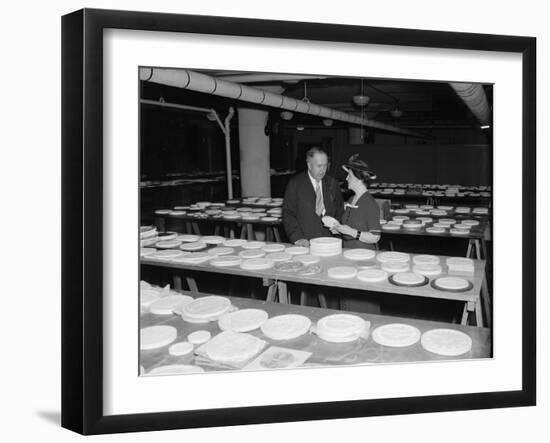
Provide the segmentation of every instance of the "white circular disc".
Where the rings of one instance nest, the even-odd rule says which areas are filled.
[[[289,314],[272,317],[262,324],[261,329],[264,335],[274,340],[288,340],[299,337],[309,331],[311,324],[311,320],[303,315],[290,314]]]
[[[196,235],[188,234],[181,234],[179,235],[178,235],[177,239],[183,242],[189,243],[194,242],[196,242],[200,240],[200,236]]]
[[[437,227],[433,227],[427,227],[426,230],[427,233],[431,233],[433,234],[440,233],[444,233],[446,232],[445,228]]]
[[[234,266],[238,265],[242,263],[242,258],[238,256],[234,255],[223,255],[213,258],[210,262],[211,266],[222,267],[227,267]]]
[[[248,242],[244,239],[229,239],[223,242],[224,247],[225,246],[230,247],[240,247]]]
[[[188,335],[187,340],[188,340],[190,344],[197,346],[203,344],[207,342],[211,339],[211,334],[209,331],[205,330],[198,330]]]
[[[448,356],[456,356],[464,354],[470,351],[472,347],[472,339],[466,334],[458,330],[440,328],[442,329],[433,329],[422,334],[421,341],[422,347],[428,351],[439,355]]]
[[[399,252],[393,251],[380,252],[382,253],[377,254],[376,258],[379,262],[383,263],[392,262],[408,262],[410,259],[410,255],[406,253]]]
[[[166,250],[161,250],[151,254],[148,256],[149,258],[162,259],[173,259],[181,256],[185,254],[181,251],[179,250],[175,250],[170,249]]]
[[[421,333],[417,328],[406,324],[398,323],[394,323],[381,326],[375,329],[372,333],[372,337],[375,342],[381,345],[391,347],[405,347],[413,345],[420,339]]]
[[[212,255],[220,256],[233,254],[234,250],[234,248],[224,247],[217,246],[208,250],[207,253],[211,254]]]
[[[421,254],[419,255],[414,256],[412,260],[414,264],[421,265],[436,265],[440,263],[440,259],[439,257],[434,255]]]
[[[469,229],[456,229],[454,228],[449,230],[449,233],[453,235],[467,235],[471,232],[470,231]]]
[[[401,227],[402,226],[393,224],[387,223],[381,226],[382,230],[392,231],[396,231],[401,229]]]
[[[261,241],[250,241],[242,245],[242,248],[245,249],[258,249],[263,248],[266,244],[265,242]]]
[[[249,259],[258,258],[262,257],[266,255],[265,251],[264,251],[260,249],[252,249],[248,250],[240,251],[238,255],[242,258],[245,259]]]
[[[450,227],[451,226],[447,224],[435,223],[434,222],[433,227],[438,228],[446,229]]]
[[[173,314],[175,309],[180,309],[185,305],[193,301],[193,298],[187,295],[169,295],[161,298],[155,301],[149,306],[149,310],[152,314],[161,315],[169,315]]]
[[[155,214],[160,215],[168,215],[171,211],[171,209],[160,209],[155,211]]]
[[[140,306],[144,308],[148,308],[152,303],[161,298],[162,292],[159,290],[152,288],[140,288]]]
[[[302,255],[307,254],[309,253],[309,249],[308,247],[296,246],[290,246],[285,249],[285,253],[292,255]]]
[[[169,354],[173,356],[184,356],[189,354],[193,351],[194,347],[191,343],[187,342],[179,342],[170,346],[168,350]]]
[[[471,284],[468,280],[458,277],[448,276],[446,277],[442,277],[435,280],[434,284],[440,288],[444,289],[453,290],[462,290],[467,288]]]
[[[439,224],[446,225],[452,225],[456,223],[456,221],[455,219],[447,218],[440,218],[438,221]]]
[[[206,243],[205,243],[201,241],[199,241],[195,242],[183,243],[179,248],[185,251],[196,251],[204,249],[207,247]]]
[[[174,327],[166,325],[160,325],[158,326],[152,326],[144,328],[140,330],[140,350],[149,350],[159,348],[167,345],[173,342],[177,337],[177,329]]]
[[[365,321],[358,316],[349,314],[332,314],[319,319],[316,325],[317,334],[327,341],[339,341],[338,339],[350,338],[355,340],[362,333],[365,327]]]
[[[224,363],[240,362],[248,360],[255,356],[265,345],[264,341],[250,334],[230,331],[223,331],[206,344],[205,352],[208,357],[212,360]]]
[[[477,220],[471,220],[467,219],[469,220],[463,220],[462,223],[464,225],[472,226],[476,226],[479,225],[479,221]]]
[[[285,245],[276,243],[271,243],[273,244],[267,244],[261,248],[268,253],[277,252],[281,252],[285,250]]]
[[[392,220],[397,221],[402,221],[409,220],[409,218],[408,216],[398,215],[392,217]],[[407,210],[406,212],[408,212]]]
[[[291,261],[279,262],[275,264],[275,270],[283,272],[296,272],[300,270],[304,269],[304,264],[298,261],[293,260]]]
[[[155,245],[156,248],[163,249],[177,248],[178,247],[182,244],[181,240],[175,239],[171,240],[164,240],[158,241]]]
[[[339,266],[333,267],[328,269],[327,273],[329,278],[338,279],[351,279],[356,277],[358,271],[357,268],[348,266]]]
[[[393,276],[393,281],[400,284],[407,285],[416,285],[424,282],[425,278],[423,275],[412,272],[401,272]]]
[[[140,248],[140,257],[146,257],[156,252],[156,249],[154,248],[150,248],[144,247],[146,248]]]
[[[365,269],[358,272],[357,277],[360,281],[371,283],[381,282],[387,280],[388,274],[386,271],[378,269]]]
[[[442,273],[442,268],[440,265],[436,264],[435,265],[431,264],[421,264],[419,265],[414,265],[412,269],[413,272],[426,276],[431,276],[438,275]]]
[[[344,251],[343,254],[344,258],[351,260],[369,260],[375,257],[376,254],[374,250],[361,248],[357,248],[355,249],[349,249]]]
[[[199,298],[186,305],[182,310],[182,315],[192,319],[209,321],[217,318],[228,311],[232,305],[228,298],[219,296],[208,296]]]
[[[210,236],[204,236],[200,238],[200,241],[205,242],[203,243],[217,245],[222,243],[225,241],[225,237],[212,235]]]
[[[178,236],[179,235],[175,232],[169,231],[168,232],[164,232],[158,233],[157,240],[160,241],[167,241],[176,239]]]
[[[326,227],[331,228],[334,226],[336,226],[340,223],[336,219],[330,216],[323,216],[322,218],[322,222]]]
[[[212,259],[214,256],[205,252],[188,252],[184,255],[173,260],[177,262],[192,264],[198,264],[206,262]]]
[[[254,330],[258,328],[268,319],[268,315],[266,311],[258,309],[243,309],[231,313],[223,314],[218,321],[219,328],[222,330],[230,330],[236,332],[246,332]]]

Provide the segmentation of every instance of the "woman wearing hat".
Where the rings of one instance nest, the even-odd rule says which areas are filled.
[[[369,181],[376,178],[376,175],[371,171],[366,163],[359,158],[359,154],[355,154],[349,158],[348,163],[342,167],[348,174],[346,178],[349,187],[354,193],[351,203],[345,203],[344,208],[344,212],[341,219],[341,224],[334,226],[333,232],[340,232],[343,236],[343,248],[360,248],[375,249],[376,245],[380,238],[381,227],[380,222],[380,210],[376,201],[368,191],[368,187]]]

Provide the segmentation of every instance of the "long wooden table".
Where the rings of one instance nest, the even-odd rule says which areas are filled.
[[[409,319],[360,313],[355,313],[371,324],[368,338],[362,338],[350,343],[328,343],[311,332],[292,340],[276,341],[264,336],[259,328],[249,333],[269,343],[264,349],[275,346],[310,352],[313,353],[303,366],[325,366],[387,363],[488,358],[492,357],[492,338],[490,329],[414,319]],[[473,344],[471,351],[458,357],[444,357],[425,350],[419,343],[403,348],[393,348],[380,345],[371,338],[372,330],[382,325],[390,323],[405,323],[416,327],[422,333],[435,328],[451,328],[465,333],[472,338]],[[240,309],[253,308],[265,310],[270,317],[288,313],[305,315],[315,324],[317,320],[327,315],[342,312],[326,309],[293,305],[286,305],[257,300],[232,297],[228,297],[234,306]],[[207,371],[219,371],[229,369],[226,365],[199,359],[193,354],[177,357],[168,354],[168,346],[157,349],[140,352],[140,362],[146,373],[157,366],[176,364],[197,364]],[[202,324],[195,324],[184,321],[178,314],[164,316],[145,313],[140,316],[140,328],[156,325],[170,325],[176,327],[178,334],[176,342],[184,341],[190,333],[199,330],[207,330],[214,336],[220,332],[217,322]],[[180,291],[194,297],[206,295],[195,292]]]
[[[330,278],[327,272],[329,268],[337,266],[356,266],[360,263],[344,258],[343,255],[330,257],[321,257],[322,272],[314,275],[298,275],[297,273],[280,271],[274,267],[266,270],[251,271],[242,269],[238,266],[224,267],[216,267],[207,262],[198,264],[182,263],[145,257],[141,258],[141,265],[171,268],[180,271],[201,271],[255,278],[260,278],[268,289],[267,300],[274,300],[277,295],[281,303],[288,303],[287,282],[292,282],[318,286],[347,288],[372,292],[394,294],[448,300],[460,301],[464,303],[461,324],[467,325],[469,314],[474,314],[478,326],[483,326],[483,309],[489,319],[490,312],[485,275],[485,260],[474,260],[474,274],[461,275],[472,282],[472,288],[463,292],[452,292],[440,290],[432,287],[430,283],[420,287],[398,286],[391,283],[387,280],[376,283],[363,282],[357,279],[341,280]],[[188,287],[192,290],[199,290],[193,275],[187,274]],[[443,274],[447,274],[448,270],[445,263],[446,257],[440,257]],[[176,273],[174,280],[176,287],[181,288],[181,279]],[[244,249],[237,247],[233,254],[237,254]],[[484,292],[482,308],[482,288]],[[374,259],[369,264],[376,264]]]

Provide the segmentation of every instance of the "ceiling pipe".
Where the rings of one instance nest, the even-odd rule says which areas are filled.
[[[139,68],[140,80],[182,88],[223,97],[257,104],[320,117],[378,129],[402,135],[420,138],[430,138],[422,134],[364,118],[308,102],[240,84],[217,79],[213,77],[190,70],[180,69],[148,68]]]
[[[484,90],[482,84],[462,83],[449,83],[450,85],[457,94],[464,102],[478,120],[481,125],[489,125],[491,121],[489,104]]]
[[[303,75],[281,74],[236,74],[234,75],[229,75],[215,76],[216,79],[225,81],[241,83],[244,82],[270,82],[274,81],[291,82],[297,82],[302,80],[319,79],[324,79],[328,77],[324,76],[313,76]]]

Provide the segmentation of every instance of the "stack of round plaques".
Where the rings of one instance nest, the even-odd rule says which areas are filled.
[[[456,223],[456,221],[455,219],[447,218],[440,218],[438,221],[439,224],[444,225],[448,225],[448,226],[452,225]]]
[[[156,249],[154,248],[150,248],[144,247],[146,248],[140,248],[140,257],[146,257],[156,252]]]
[[[398,216],[394,216],[393,215],[392,220],[399,222],[402,222],[409,219],[409,217],[408,216],[400,215],[396,215]]]
[[[172,209],[157,209],[159,210],[155,210],[155,214],[160,215],[166,215],[170,214],[171,210]]]
[[[395,209],[393,212],[397,214],[405,214],[409,213],[409,210],[407,209]],[[406,217],[401,219],[407,219],[408,217],[404,216]],[[397,216],[400,217],[404,217],[402,216]]]
[[[474,271],[474,264],[473,260],[469,258],[457,257],[451,257],[446,259],[446,263],[450,271],[473,273]]]
[[[439,355],[448,356],[458,356],[466,353],[470,351],[472,347],[472,339],[466,334],[458,330],[440,328],[442,329],[433,329],[422,334],[421,341],[422,347],[428,351]]]
[[[429,210],[434,209],[433,205],[422,205],[421,204],[420,209],[426,210]]]
[[[422,228],[423,224],[421,220],[413,219],[415,220],[405,220],[402,225],[404,229],[418,229]]]
[[[216,215],[221,213],[221,210],[219,209],[209,209],[205,211],[206,216],[207,215]]]
[[[220,255],[213,258],[210,262],[211,266],[222,267],[227,267],[239,265],[242,263],[242,258],[234,255]]]
[[[434,255],[421,254],[419,255],[414,256],[412,260],[414,264],[419,265],[437,265],[441,262],[439,257]]]
[[[140,235],[140,239],[143,240],[149,238],[158,236],[157,235],[157,228],[154,226],[140,226],[139,231]]]
[[[248,207],[241,207],[236,209],[238,210],[236,211],[241,212],[251,212],[252,210],[252,208]]]
[[[300,262],[296,261],[286,261],[284,262],[280,262],[275,264],[275,270],[285,272],[296,272],[301,270],[304,268],[304,264]]]
[[[262,258],[256,258],[244,260],[240,265],[241,268],[245,270],[250,270],[252,271],[269,269],[273,267],[274,263],[271,259],[266,257]]]
[[[472,226],[476,226],[479,225],[479,221],[478,220],[474,220],[466,219],[468,220],[463,220],[462,223],[464,225]]]
[[[258,258],[262,257],[266,255],[265,251],[264,251],[260,249],[253,249],[249,250],[246,250],[239,252],[238,256],[244,259],[251,259]]]
[[[468,230],[472,229],[471,228],[471,225],[463,223],[458,223],[453,226],[453,229]]]
[[[472,286],[471,282],[466,279],[460,277],[450,276],[438,278],[432,281],[432,286],[436,289],[453,292],[461,292],[469,290]]]
[[[468,207],[456,207],[455,209],[455,213],[460,214],[466,214],[470,213],[470,210],[472,210]]]
[[[278,217],[270,216],[266,216],[261,218],[262,221],[271,222],[279,220],[279,218]]]
[[[405,263],[410,260],[410,254],[394,251],[385,251],[387,252],[382,252],[377,255],[376,258],[379,262],[383,263],[392,262],[400,262]]]
[[[387,224],[382,225],[382,230],[392,231],[396,231],[401,229],[401,225],[399,224],[394,224],[390,222],[386,223]]]
[[[329,278],[341,280],[344,279],[352,279],[356,277],[358,271],[357,268],[348,266],[337,266],[328,269],[327,273]]]
[[[166,325],[160,325],[156,326],[152,326],[144,328],[140,330],[140,350],[149,350],[163,347],[173,342],[177,337],[177,329],[174,327]]]
[[[302,315],[294,314],[287,314],[273,317],[269,319],[261,325],[261,330],[264,335],[273,340],[288,340],[296,338],[308,332],[311,325],[311,321],[309,318]]]
[[[429,233],[434,234],[438,234],[445,233],[446,231],[446,229],[442,227],[439,227],[431,226],[426,228],[426,232]]]
[[[148,258],[155,259],[167,260],[171,260],[184,255],[186,254],[183,251],[167,249],[169,250],[165,250],[157,251],[154,253],[149,255]]]
[[[260,215],[254,214],[253,213],[247,214],[243,213],[242,216],[242,220],[245,221],[253,221],[260,220]]]
[[[203,208],[207,207],[211,205],[211,202],[207,201],[199,201],[195,203],[195,205]]]
[[[196,241],[198,242],[183,243],[180,247],[182,250],[187,251],[198,251],[206,248],[207,247],[206,243],[205,243],[201,241]]]
[[[409,264],[406,262],[384,262],[381,267],[384,271],[391,273],[407,272],[410,268]]]
[[[393,275],[389,278],[390,283],[400,286],[409,286],[413,287],[422,286],[428,283],[428,279],[423,275],[413,272],[401,272]]]
[[[449,233],[453,235],[468,235],[470,231],[469,229],[464,229],[454,228],[449,230]]]
[[[438,209],[434,209],[430,211],[431,214],[435,216],[445,216],[447,215],[447,211],[442,210]]]
[[[211,207],[224,207],[225,205],[225,203],[221,202],[215,202],[210,204]]]
[[[406,324],[397,323],[383,325],[377,328],[372,332],[372,337],[375,342],[381,345],[391,347],[405,347],[413,345],[420,339],[421,333],[417,328]]]
[[[277,243],[270,243],[272,244],[267,244],[261,248],[268,253],[277,252],[281,252],[285,250],[285,245]]]
[[[203,344],[207,342],[211,339],[211,333],[207,330],[198,330],[193,332],[188,335],[187,340],[192,344],[196,346],[202,345]]]
[[[266,311],[258,309],[243,309],[237,311],[225,314],[218,320],[219,328],[223,331],[227,330],[237,332],[248,332],[259,328],[268,319],[268,315]]]
[[[155,236],[148,238],[140,240],[140,247],[146,247],[155,245],[158,240],[158,238],[155,234]]]
[[[223,218],[230,220],[239,220],[241,219],[241,215],[237,213],[233,214],[230,214],[229,211],[223,213]]]
[[[176,239],[178,236],[178,235],[176,232],[168,231],[165,232],[159,232],[157,238],[160,242],[160,240],[167,241]]]
[[[446,211],[450,211],[453,210],[454,207],[452,206],[447,206],[439,205],[441,206],[437,206],[437,209]]]
[[[310,240],[310,254],[318,256],[332,256],[341,254],[342,250],[342,240],[338,238],[328,237],[319,237]]]
[[[229,239],[223,242],[224,247],[225,246],[230,247],[240,247],[248,242],[246,241],[248,240],[240,239]]]
[[[265,242],[261,241],[250,241],[242,245],[242,248],[245,249],[258,249],[263,248],[266,244]]]
[[[222,243],[225,241],[225,237],[213,235],[208,235],[210,236],[204,236],[200,238],[201,241],[207,244],[217,245]]]
[[[179,210],[172,210],[169,215],[174,216],[179,216],[184,215],[188,212],[187,211]]]
[[[432,227],[446,229],[450,227],[450,225],[446,224],[438,223],[434,223],[432,226]]]
[[[196,242],[200,240],[200,236],[191,234],[181,234],[176,238],[182,242],[189,243]]]
[[[320,257],[308,254],[303,255],[295,256],[293,260],[299,262],[300,262],[307,266],[310,265],[320,262]]]
[[[438,264],[414,264],[412,270],[413,272],[426,276],[431,276],[438,275],[442,273],[442,267]]]
[[[376,254],[374,250],[368,249],[358,248],[353,249],[344,250],[343,254],[344,258],[351,260],[358,261],[365,260],[369,260],[374,258]]]
[[[155,245],[156,248],[163,249],[168,249],[175,248],[179,247],[182,243],[181,240],[175,239],[171,240],[164,240],[158,241]]]
[[[388,277],[388,272],[378,269],[365,269],[357,272],[357,278],[361,281],[369,283],[375,283],[385,281]]]
[[[193,301],[192,297],[185,295],[171,295],[164,297],[162,297],[154,302],[149,306],[149,310],[152,314],[161,315],[172,315],[176,309],[181,309],[187,304]]]
[[[285,249],[286,253],[294,256],[308,254],[309,252],[309,248],[300,246],[290,246]]]
[[[179,342],[174,344],[169,347],[168,351],[170,355],[175,356],[183,356],[188,355],[192,352],[194,348],[192,344],[186,341],[187,342]]]
[[[252,208],[251,212],[254,214],[256,214],[265,213],[265,209],[261,208]]]
[[[367,324],[363,319],[358,316],[349,314],[334,314],[321,318],[316,325],[316,334],[322,339],[329,342],[340,343],[355,341],[364,333]]]
[[[422,224],[425,224],[433,222],[433,218],[429,217],[419,217],[415,220],[417,220],[421,221]]]
[[[292,259],[292,255],[291,255],[286,252],[276,252],[272,253],[269,253],[266,257],[266,259],[268,259],[274,262],[282,262],[287,261]]]
[[[231,303],[229,299],[221,296],[207,296],[205,297],[198,298],[183,307],[182,312],[182,319],[192,322],[201,323],[218,320],[217,319],[222,315],[228,312],[231,307]]]
[[[212,248],[207,251],[209,254],[218,256],[229,255],[233,253],[234,252],[234,248],[226,247],[216,247]]]
[[[212,254],[208,254],[207,252],[193,252],[177,258],[177,261],[183,263],[194,264],[198,264],[206,262],[210,260],[214,257]]]
[[[204,351],[208,358],[214,361],[222,363],[237,363],[246,361],[250,359],[260,352],[265,345],[264,341],[250,334],[230,331],[223,331],[206,344]]]

